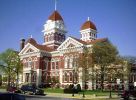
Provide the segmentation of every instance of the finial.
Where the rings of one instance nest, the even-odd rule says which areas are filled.
[[[32,35],[29,37],[32,38]]]
[[[89,16],[87,20],[90,21],[90,17]]]
[[[55,0],[55,12],[57,9],[57,0]]]

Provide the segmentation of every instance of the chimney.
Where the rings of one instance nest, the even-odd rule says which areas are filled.
[[[24,48],[25,44],[25,39],[21,39],[20,42],[20,51]]]

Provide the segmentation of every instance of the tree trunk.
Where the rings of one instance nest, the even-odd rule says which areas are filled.
[[[101,67],[101,88],[102,92],[104,88],[103,82],[104,84],[104,67]]]
[[[104,88],[103,84],[104,82],[104,74],[101,74],[101,88],[102,92]]]
[[[9,73],[8,77],[8,81],[7,90],[8,90],[10,86],[10,83],[11,77]]]

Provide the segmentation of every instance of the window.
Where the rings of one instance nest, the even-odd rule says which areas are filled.
[[[65,62],[64,60],[65,68],[67,68],[67,57],[65,57]]]
[[[33,82],[36,82],[36,72],[34,72],[33,75]]]
[[[45,39],[46,42],[48,42],[48,36],[46,36]]]
[[[47,75],[46,71],[43,75],[43,82],[46,82],[47,80]]]
[[[26,73],[25,78],[25,82],[29,82],[29,73]]]
[[[72,68],[73,64],[73,58],[72,57],[68,60],[71,60],[69,61],[70,65],[69,68]]]
[[[54,39],[54,37],[52,33],[50,40],[51,39],[52,42]]]
[[[38,68],[37,67],[37,61],[34,61],[34,69]]]
[[[67,81],[67,73],[65,73],[64,76],[64,81]]]
[[[69,68],[70,64],[70,59],[68,57],[67,62],[67,68]]]
[[[43,70],[47,69],[47,62],[44,62],[43,69]]]
[[[77,67],[78,66],[77,63],[78,65],[77,60],[78,62],[77,58],[73,58],[73,67]]]
[[[55,69],[55,64],[56,63],[52,62],[52,69]]]
[[[59,67],[59,63],[57,61],[56,63],[56,69],[60,68]]]
[[[48,41],[50,41],[50,34],[48,37]]]
[[[32,67],[32,61],[30,59],[28,62],[28,67]]]

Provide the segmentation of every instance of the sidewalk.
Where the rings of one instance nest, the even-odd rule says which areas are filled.
[[[109,99],[109,96],[96,96],[95,94],[93,95],[85,95],[85,98],[83,98],[83,95],[81,94],[74,94],[74,96],[71,95],[73,94],[68,94],[54,93],[46,93],[46,96],[49,97],[56,97],[69,98],[81,99],[90,99],[88,100],[93,99]],[[114,99],[119,100],[118,98],[120,98],[116,95],[112,95],[112,99],[113,97]]]

